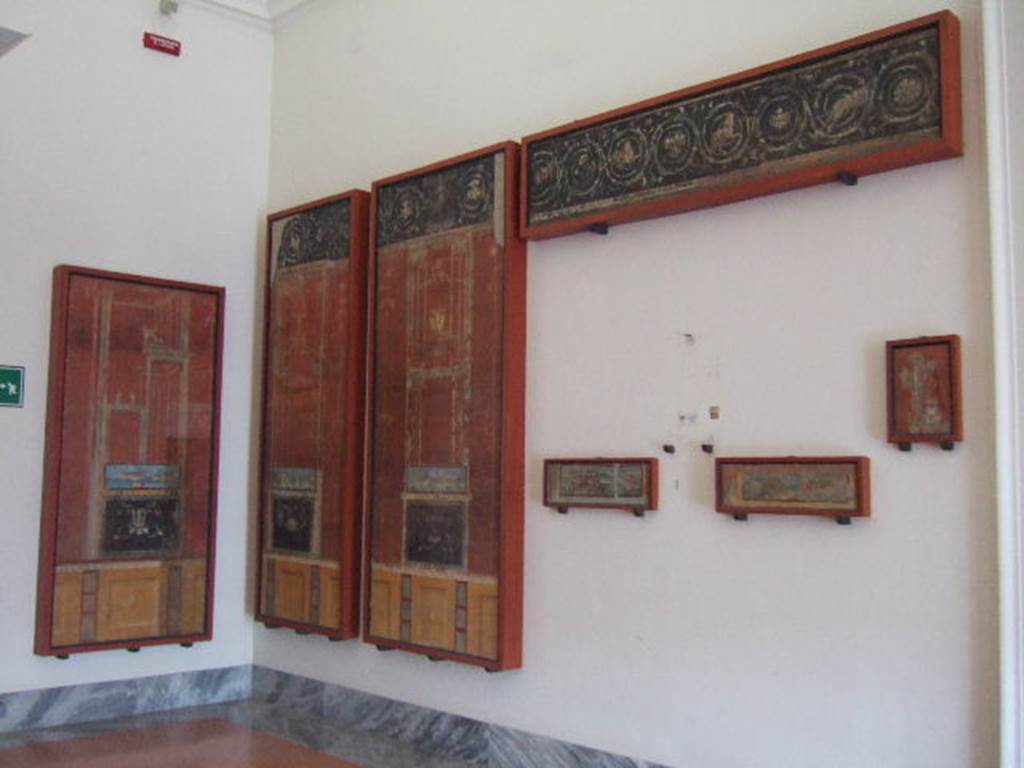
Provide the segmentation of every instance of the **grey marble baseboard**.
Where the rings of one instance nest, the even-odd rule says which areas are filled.
[[[665,768],[654,764],[318,681],[260,667],[249,665],[0,695],[0,748],[164,722],[205,717],[222,717],[364,765],[406,768]]]
[[[469,765],[497,768],[665,768],[655,764],[564,742],[558,740],[397,701],[355,690],[256,666],[253,670],[253,701],[266,703],[306,717],[325,721],[348,732],[363,732],[408,746],[424,759],[455,760]],[[281,734],[299,741],[303,740],[301,734]]]
[[[68,686],[4,694],[0,694],[0,733],[65,725],[250,698],[252,687],[252,667],[248,665],[170,674],[119,681]]]

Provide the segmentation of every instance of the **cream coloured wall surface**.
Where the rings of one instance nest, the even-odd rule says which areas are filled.
[[[1024,635],[1024,570],[1024,508],[1020,507],[1024,456],[1024,415],[1021,399],[1024,395],[1024,273],[1024,144],[1020,128],[1024,123],[1024,44],[1024,3],[1019,0],[1003,0],[999,4],[1004,15],[1005,103],[998,106],[1005,108],[1007,150],[1005,183],[1008,187],[1007,209],[1002,212],[1010,216],[1009,245],[1015,286],[1007,286],[1007,297],[1013,297],[1010,288],[1015,288],[1016,380],[1017,414],[1016,435],[1015,476],[1005,479],[1007,487],[1016,482],[1017,492],[1016,527],[1007,526],[1002,533],[1009,539],[1001,543],[1005,549],[1012,546],[1015,556],[1006,558],[1003,566],[1016,569],[1012,576],[1004,577],[1003,588],[1015,590],[1006,594],[1003,604],[1013,606],[1002,618],[1008,625],[1004,635],[1015,640],[1015,644],[1005,648],[1006,655],[1016,657],[1004,660],[1004,670],[1013,669],[1015,675],[1002,678],[1008,689],[1004,694],[1004,703],[1014,702],[1016,707],[1007,706],[1002,718],[1008,729],[1003,735],[1004,744],[1015,743],[1017,760],[1024,760],[1024,647],[1021,642]],[[1015,768],[1007,759],[1004,754],[1004,767]]]
[[[1011,132],[1008,153],[1009,180],[1013,218],[1012,243],[1015,257],[1018,297],[1017,355],[1019,361],[1024,361],[1024,143],[1019,140],[1019,128],[1024,122],[1024,88],[1019,79],[1008,79],[1007,87],[1007,121]],[[1005,38],[1006,72],[1008,78],[1024,71],[1024,3],[1006,0],[1003,5],[1005,17]],[[1020,393],[1024,393],[1024,371],[1020,371],[1019,378]],[[1023,433],[1024,425],[1020,425]]]
[[[23,410],[0,408],[0,531],[0,692],[250,663],[253,631],[245,611],[252,350],[257,241],[266,195],[272,41],[270,30],[196,3],[184,3],[175,18],[160,16],[156,1],[2,0],[0,24],[33,35],[0,61],[0,233],[0,363],[27,366],[27,396]],[[174,646],[82,654],[64,662],[32,654],[48,355],[52,267],[60,262],[222,285],[227,288],[214,641],[187,650]],[[144,49],[141,42],[143,30],[166,34],[185,43],[180,60]]]
[[[824,186],[613,229],[607,237],[581,235],[529,245],[525,668],[496,675],[400,653],[382,654],[357,641],[339,644],[258,628],[255,637],[255,663],[671,765],[710,768],[989,768],[997,763],[996,592],[991,351],[978,5],[967,1],[951,4],[963,22],[965,157],[865,178],[858,187]],[[633,4],[600,0],[493,2],[366,0],[314,0],[280,19],[275,36],[270,209],[293,205],[446,157],[826,44],[937,10],[925,0],[866,0],[856,3],[644,0]],[[743,525],[713,511],[713,462],[696,446],[713,434],[719,455],[863,453],[871,458],[875,516],[846,528],[820,519],[754,519]],[[959,332],[964,342],[966,441],[950,454],[924,445],[905,455],[885,442],[883,341],[890,338]],[[642,520],[616,512],[578,512],[562,517],[541,505],[541,459],[561,455],[654,455],[666,440],[680,446],[674,457],[662,455],[661,509]],[[721,420],[680,427],[679,413],[705,413],[711,404],[721,406]]]

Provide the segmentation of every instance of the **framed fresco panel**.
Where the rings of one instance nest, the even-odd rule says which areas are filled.
[[[171,643],[187,645],[211,638],[224,288],[69,266],[58,266],[54,275],[48,403],[35,653],[63,657],[78,652]]]
[[[515,235],[517,144],[507,142],[374,183],[372,194],[370,408],[370,457],[364,639],[380,648],[395,648],[498,670],[521,666],[524,447],[523,424],[525,357],[525,244]]]
[[[951,12],[944,11],[779,61],[524,137],[523,142],[520,232],[528,239],[539,239],[588,230],[606,232],[608,225],[677,213],[836,180],[854,185],[858,176],[962,155],[959,22]]]
[[[565,514],[570,507],[607,508],[630,510],[637,516],[643,516],[646,510],[657,510],[658,488],[658,460],[654,458],[574,458],[570,459],[545,459],[544,464],[544,504]]]
[[[961,389],[960,340],[957,334],[890,341],[886,342],[887,380],[888,441],[908,451],[914,442],[938,443],[943,449],[952,450],[955,443],[963,440]]]
[[[870,462],[866,456],[816,456],[799,457],[716,458],[716,510],[745,521],[748,514],[811,515],[834,517],[838,523],[848,524],[853,517],[870,517]]]
[[[338,640],[357,636],[359,611],[366,333],[366,281],[369,194],[354,190],[269,215],[267,239],[264,380],[257,619],[269,627],[289,627],[300,633],[317,633]]]

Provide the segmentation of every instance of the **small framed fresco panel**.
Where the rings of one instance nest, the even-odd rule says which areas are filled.
[[[886,369],[888,442],[897,444],[901,450],[909,451],[913,442],[938,443],[944,450],[952,450],[955,443],[963,440],[960,347],[960,339],[957,334],[890,341],[886,342]]]
[[[366,284],[369,194],[355,189],[268,216],[262,447],[260,490],[260,552],[256,619],[269,627],[287,627],[299,632],[321,634],[336,640],[357,636],[361,571],[361,531],[366,332]]]
[[[588,230],[605,233],[610,224],[668,215],[836,180],[855,185],[858,176],[962,155],[959,22],[951,12],[944,11],[779,61],[524,137],[523,141],[520,232],[528,239],[539,239]]]
[[[54,270],[50,366],[35,648],[36,654],[63,657],[79,652],[172,643],[187,645],[212,638],[214,557],[224,288],[62,265]]]
[[[637,516],[643,516],[646,510],[657,510],[658,486],[658,460],[654,458],[573,458],[569,459],[545,459],[544,464],[544,504],[565,514],[572,507],[621,509],[631,511]]]
[[[521,666],[524,457],[525,244],[516,235],[517,145],[511,141],[374,183],[372,194],[371,284],[369,469],[364,640],[381,648],[396,648],[500,671]]]
[[[716,510],[744,521],[749,514],[812,515],[831,517],[841,524],[849,523],[852,517],[870,517],[870,460],[862,456],[817,456],[801,457],[716,458]]]

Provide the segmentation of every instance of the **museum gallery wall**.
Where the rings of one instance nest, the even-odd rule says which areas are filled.
[[[268,217],[257,618],[267,625],[344,639],[358,634],[360,594],[366,642],[499,670],[521,665],[525,342],[525,243],[517,236],[548,237],[589,229],[603,235],[609,224],[683,211],[834,179],[855,185],[858,175],[960,154],[958,21],[944,12],[526,138],[523,152],[511,141],[379,181],[370,194],[354,190],[288,209]],[[222,289],[61,268],[55,278],[51,400],[37,651],[51,654],[210,637],[217,417]],[[844,522],[871,515],[868,457],[722,457],[715,462],[718,511],[746,521],[749,514],[818,514]],[[961,436],[958,336],[888,342],[889,439],[905,451],[913,441],[936,442],[948,451]],[[639,516],[658,507],[657,459],[546,459],[544,503],[564,514],[571,506],[627,508]],[[361,564],[365,382],[369,378],[366,562]],[[369,306],[369,370],[364,369]]]

